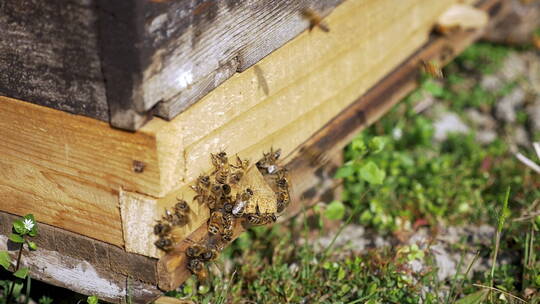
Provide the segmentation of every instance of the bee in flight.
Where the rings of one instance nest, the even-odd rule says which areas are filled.
[[[325,22],[322,21],[323,17],[318,14],[317,12],[310,8],[306,8],[301,11],[301,13],[302,17],[310,22],[309,30],[311,31],[314,27],[318,27],[324,32],[329,32],[330,30],[328,26]]]
[[[435,61],[427,61],[421,60],[421,65],[423,72],[434,78],[440,79],[444,78],[444,76],[441,67],[439,63]]]

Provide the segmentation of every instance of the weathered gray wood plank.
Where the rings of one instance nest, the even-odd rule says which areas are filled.
[[[30,274],[33,278],[87,295],[96,295],[102,299],[113,302],[122,302],[127,296],[131,297],[134,303],[147,303],[162,294],[157,288],[157,279],[156,260],[154,259],[126,252],[120,248],[44,224],[38,223],[39,235],[32,240],[38,244],[38,250],[31,252],[24,250],[22,257],[22,265],[30,268]],[[19,217],[0,211],[0,250],[9,250],[13,260],[16,258],[17,248],[15,244],[9,242],[7,237],[11,231],[11,222]]]
[[[92,0],[43,1],[39,0],[1,0],[0,5],[0,94],[73,113],[81,114],[102,120],[108,121],[109,117],[104,85],[97,45],[96,17]]]
[[[301,11],[308,7],[325,16],[342,1],[341,0],[319,1],[294,0],[288,1],[273,1],[254,0],[250,1],[192,1],[190,6],[185,5],[189,1],[173,2],[166,13],[153,16],[147,29],[149,36],[159,37],[173,29],[188,26],[182,31],[177,31],[177,36],[167,41],[160,40],[149,63],[143,72],[144,76],[143,87],[145,103],[149,106],[157,99],[162,100],[157,109],[157,115],[167,119],[171,119],[203,96],[230,76],[230,66],[237,66],[237,71],[243,71],[308,28],[310,23],[301,17]],[[180,15],[185,16],[189,22],[176,17]]]

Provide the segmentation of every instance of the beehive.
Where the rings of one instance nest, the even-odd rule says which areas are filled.
[[[222,150],[255,161],[272,147],[282,149],[283,163],[289,169],[293,200],[311,202],[331,186],[326,178],[335,166],[331,160],[356,131],[373,122],[415,86],[420,61],[434,59],[447,61],[475,39],[481,31],[458,32],[446,37],[429,37],[436,18],[458,0],[395,0],[293,1],[265,4],[261,1],[190,2],[186,1],[131,1],[129,8],[110,1],[80,1],[65,4],[10,1],[0,7],[0,26],[9,29],[1,34],[8,37],[0,42],[0,130],[0,166],[1,232],[6,235],[14,215],[33,213],[43,227],[38,242],[41,248],[23,260],[30,265],[34,277],[87,294],[96,294],[106,300],[119,301],[128,291],[125,278],[130,278],[131,296],[139,302],[149,301],[165,290],[175,289],[189,276],[182,251],[188,244],[180,241],[174,254],[163,255],[153,244],[152,228],[158,218],[181,197],[191,199],[194,194],[188,186],[201,173],[211,169],[209,154]],[[192,204],[193,215],[182,233],[194,241],[205,236],[208,207]],[[308,7],[321,13],[331,32],[305,30],[311,25],[299,13]],[[55,16],[44,30],[56,33],[51,36],[37,34],[42,24],[38,11]],[[497,0],[481,1],[481,7],[496,13]],[[1,235],[0,249],[4,249],[6,237]],[[134,132],[112,128],[108,122],[114,125]],[[235,231],[236,236],[244,229],[239,225]],[[150,116],[155,113],[170,120]]]

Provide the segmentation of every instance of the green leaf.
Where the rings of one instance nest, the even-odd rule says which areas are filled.
[[[444,95],[444,90],[441,86],[441,85],[436,82],[432,80],[426,80],[423,84],[423,89],[430,93],[435,97],[442,97],[443,93]]]
[[[477,292],[470,294],[459,300],[454,303],[457,304],[478,304],[483,303],[483,302],[488,294],[488,289],[484,289]]]
[[[90,304],[97,304],[98,302],[98,297],[94,295],[93,296],[89,296],[87,299],[87,303]]]
[[[27,233],[28,232],[24,226],[23,221],[19,219],[20,220],[15,220],[13,223],[13,228],[18,234],[23,235]]]
[[[11,264],[11,259],[7,251],[0,251],[0,265],[6,269],[7,270],[8,270]]]
[[[26,278],[27,274],[28,276],[28,270],[29,272],[28,268],[22,268],[18,270],[13,274],[13,275],[18,278],[22,279]]]
[[[21,236],[17,234],[12,233],[11,235],[10,233],[9,240],[10,240],[15,243],[24,243],[24,238]]]
[[[338,271],[338,275],[337,277],[338,281],[340,281],[344,279],[346,275],[346,272],[343,267],[340,267]]]
[[[339,220],[343,218],[345,214],[345,205],[340,201],[332,201],[327,207],[324,213],[325,217],[331,220]]]
[[[345,166],[339,168],[336,173],[334,177],[337,178],[343,178],[347,177],[352,176],[354,175],[355,171],[353,167],[349,165],[345,165]]]
[[[382,184],[383,181],[385,177],[385,173],[383,170],[379,169],[377,165],[371,161],[367,163],[360,169],[360,177],[364,180],[371,184],[377,185],[378,184]]]
[[[376,136],[371,139],[369,143],[369,147],[371,150],[371,152],[375,154],[380,152],[384,149],[386,142],[385,138],[380,136]]]
[[[29,240],[27,244],[30,250],[37,250],[37,244],[31,241],[30,242]]]
[[[510,211],[508,207],[508,203],[510,192],[510,187],[507,188],[507,189],[503,203],[503,207],[500,214],[498,222],[498,231],[501,232],[502,230],[507,217],[510,215]]]

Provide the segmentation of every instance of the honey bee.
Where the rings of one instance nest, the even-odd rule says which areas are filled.
[[[249,224],[256,226],[264,225],[268,224],[273,223],[277,220],[277,216],[275,214],[271,213],[269,214],[251,214],[247,215],[246,219]]]
[[[222,188],[222,194],[226,196],[228,196],[230,194],[232,189],[231,188],[228,184],[223,184],[221,188]]]
[[[157,221],[159,222],[154,226],[154,234],[160,236],[164,236],[168,234],[171,230],[171,228],[169,224],[161,221]]]
[[[218,200],[214,195],[210,195],[206,197],[205,198],[205,202],[209,208],[210,209],[212,210],[217,209],[218,205]]]
[[[204,264],[201,260],[197,259],[190,259],[187,264],[187,267],[192,273],[196,275],[199,281],[204,282],[208,277],[208,272]]]
[[[213,184],[215,185],[212,185],[210,190],[211,194],[219,198],[223,194],[223,190],[222,185],[218,184]]]
[[[216,259],[218,255],[218,254],[217,250],[208,247],[200,244],[195,244],[187,248],[186,252],[186,256],[187,256],[192,259],[199,259],[203,261],[211,261]]]
[[[224,229],[224,230],[221,236],[223,242],[228,242],[232,241],[233,233],[233,229],[231,228],[233,227],[229,228]]]
[[[237,169],[232,172],[229,178],[229,182],[234,185],[238,183],[242,179],[245,174],[245,173],[249,167],[249,160],[241,160],[237,155],[236,165],[232,165],[233,168]]]
[[[290,201],[289,194],[288,192],[284,191],[281,191],[277,192],[277,199],[276,203],[277,207],[277,212],[280,213],[288,206]]]
[[[281,149],[279,149],[275,151],[271,148],[269,153],[263,153],[263,159],[259,160],[256,164],[256,165],[259,169],[263,169],[267,171],[268,174],[273,174],[277,171],[278,167],[277,168],[276,162],[279,158],[281,154]]]
[[[306,8],[302,10],[301,14],[303,18],[307,19],[310,23],[309,30],[311,31],[314,27],[318,27],[324,32],[329,32],[330,30],[328,26],[325,22],[322,21],[323,17],[322,17],[316,12],[312,9],[308,8]]]
[[[236,156],[236,164],[231,166],[237,169],[247,170],[249,166],[249,160],[242,160],[240,157]]]
[[[204,204],[207,203],[208,193],[207,189],[203,188],[199,185],[198,184],[196,185],[191,185],[190,187],[196,194],[196,196],[192,199],[195,200],[200,204]]]
[[[244,171],[242,170],[236,170],[230,175],[229,180],[230,184],[236,185],[237,184],[238,184],[243,177],[244,175]]]
[[[189,246],[186,250],[186,256],[188,256],[190,258],[197,258],[203,254],[206,250],[206,247],[200,244],[196,244]]]
[[[250,199],[253,195],[253,191],[249,188],[248,187],[245,191],[240,194],[237,194],[234,206],[231,212],[235,217],[242,217],[244,213],[245,208]]]
[[[215,171],[215,181],[220,184],[226,184],[229,174],[230,170],[229,166],[223,166],[221,167]]]
[[[232,214],[228,213],[224,213],[226,214],[223,214],[223,221],[224,229],[229,228],[231,228],[232,230],[233,222],[233,218]]]
[[[177,199],[177,202],[174,207],[175,213],[182,214],[186,214],[190,212],[190,208],[186,201],[182,199]]]
[[[225,222],[225,220],[223,216],[223,213],[219,211],[216,211],[212,213],[208,222],[208,232],[213,235],[215,235],[219,233],[223,230]]]
[[[172,248],[172,244],[173,244],[171,239],[167,237],[162,236],[154,243],[156,247],[164,251],[170,251]]]
[[[289,182],[285,175],[287,174],[286,169],[281,169],[276,173],[277,175],[276,184],[279,189],[284,190],[288,189]]]
[[[434,78],[440,79],[444,78],[444,76],[441,68],[439,64],[435,61],[426,61],[422,60],[421,62],[422,68],[423,71],[430,76]]]
[[[226,152],[222,151],[217,154],[211,154],[211,157],[212,163],[216,168],[220,168],[224,166],[228,165],[228,158]]]
[[[188,223],[188,218],[185,214],[181,213],[173,213],[170,211],[166,209],[165,211],[166,215],[162,218],[167,221],[171,224],[175,226],[182,226]]]
[[[210,182],[210,177],[207,175],[200,175],[197,179],[197,186],[201,187],[202,188],[207,188],[209,187],[211,183]]]

